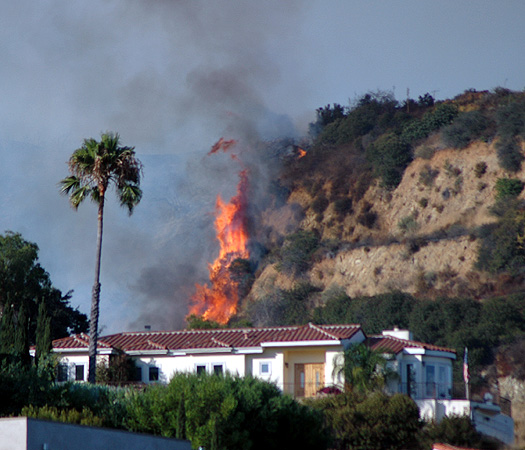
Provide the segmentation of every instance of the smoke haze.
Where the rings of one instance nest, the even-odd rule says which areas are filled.
[[[215,1],[63,0],[20,1],[2,3],[0,10],[0,231],[13,230],[39,245],[41,262],[56,286],[64,292],[74,289],[72,304],[88,314],[95,256],[96,210],[92,204],[82,205],[76,213],[58,193],[57,182],[67,175],[67,159],[86,137],[96,137],[106,130],[118,131],[124,145],[134,146],[144,165],[143,200],[131,218],[116,203],[111,192],[106,211],[102,263],[101,325],[103,333],[143,328],[147,323],[154,329],[182,327],[193,285],[207,280],[208,264],[216,255],[212,214],[217,193],[227,201],[235,192],[239,167],[227,154],[205,155],[220,137],[240,139],[245,159],[262,187],[269,175],[265,159],[249,150],[256,140],[300,135],[314,118],[315,108],[335,101],[346,105],[350,97],[375,89],[392,89],[402,98],[408,86],[413,99],[429,91],[442,98],[455,95],[468,88],[487,89],[500,85],[519,90],[523,85],[524,62],[521,47],[525,32],[520,22],[525,5],[510,2],[507,6],[486,1],[463,6],[451,1],[433,2],[410,0],[397,5],[392,2],[324,1]]]

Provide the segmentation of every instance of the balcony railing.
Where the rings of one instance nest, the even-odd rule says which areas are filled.
[[[414,382],[410,383],[399,383],[397,392],[405,394],[415,399],[451,399],[453,395],[451,384],[439,383],[419,383]]]

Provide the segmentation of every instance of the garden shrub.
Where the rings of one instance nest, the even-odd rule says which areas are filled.
[[[332,449],[374,449],[397,450],[415,447],[421,425],[419,418],[419,409],[412,399],[406,395],[396,394],[392,396],[379,392],[364,396],[349,391],[338,395],[310,400],[306,403],[323,412],[328,426],[332,433]]]
[[[226,374],[222,376],[203,374],[176,374],[167,386],[159,385],[150,388],[138,395],[129,403],[126,424],[131,431],[150,433],[167,437],[182,437],[191,441],[193,449],[202,447],[219,450],[286,448],[325,449],[327,442],[327,436],[322,421],[322,415],[308,406],[302,405],[282,393],[274,384],[248,376],[242,377]]]

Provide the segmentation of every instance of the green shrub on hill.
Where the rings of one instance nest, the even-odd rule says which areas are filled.
[[[312,256],[319,247],[320,241],[318,234],[313,231],[300,230],[287,236],[280,251],[281,260],[276,267],[289,275],[297,275],[309,269],[312,262]]]
[[[488,121],[484,115],[479,111],[475,110],[459,114],[451,124],[443,128],[442,132],[444,141],[446,145],[455,148],[463,148],[475,140],[480,139],[485,140],[489,137],[484,134],[488,126]]]

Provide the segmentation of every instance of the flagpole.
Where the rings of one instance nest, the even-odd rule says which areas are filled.
[[[464,355],[463,374],[465,385],[465,392],[467,401],[471,400],[470,399],[469,386],[470,375],[468,363],[468,349],[469,348],[465,347]]]

